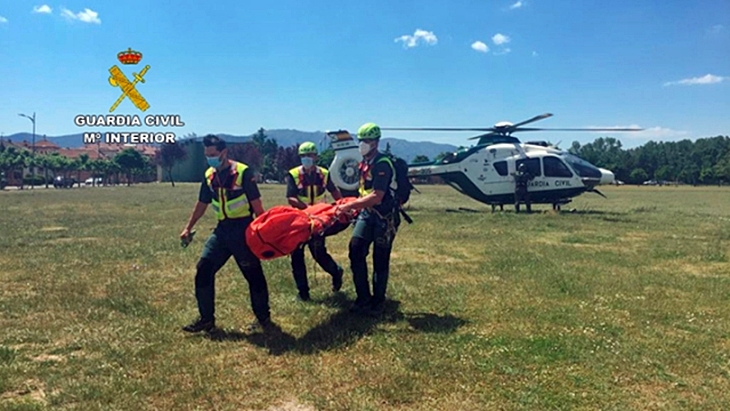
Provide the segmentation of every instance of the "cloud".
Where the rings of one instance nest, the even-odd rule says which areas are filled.
[[[8,21],[5,17],[1,16],[0,17],[0,24],[5,23],[9,22]]]
[[[399,37],[395,39],[395,42],[402,41],[404,46],[408,48],[416,47],[420,43],[425,43],[429,45],[433,45],[437,43],[438,40],[435,34],[432,32],[420,29],[417,29],[412,36],[410,35],[404,35]]]
[[[79,20],[86,23],[90,23],[101,24],[101,21],[98,17],[98,13],[85,7],[84,11],[75,14],[67,9],[63,8],[61,14],[65,17],[72,20]]]
[[[52,8],[45,4],[41,6],[35,6],[33,9],[33,13],[48,14],[52,13]]]
[[[486,53],[489,51],[489,47],[484,43],[480,41],[474,41],[476,42],[472,43],[471,48],[477,51],[481,52]]]
[[[507,36],[500,33],[496,33],[492,38],[492,42],[493,41],[495,45],[500,45],[505,44],[510,42],[510,38]]]
[[[701,77],[697,77],[684,79],[677,81],[673,81],[664,83],[664,86],[679,85],[702,85],[718,83],[730,78],[708,74]]]
[[[502,55],[507,54],[511,52],[511,49],[509,48],[504,48],[500,51],[496,51],[495,50],[494,55]]]
[[[508,8],[513,9],[521,8],[524,4],[521,0],[520,0],[513,4]]]

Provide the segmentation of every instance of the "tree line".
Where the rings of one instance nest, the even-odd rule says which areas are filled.
[[[88,154],[82,154],[75,158],[69,158],[59,153],[39,154],[24,148],[20,149],[0,143],[0,185],[6,185],[10,176],[29,168],[43,168],[43,174],[35,177],[25,176],[20,183],[21,188],[25,185],[50,185],[55,176],[67,177],[75,175],[79,181],[81,172],[88,171],[95,178],[102,178],[104,185],[121,182],[120,176],[124,176],[127,184],[133,184],[137,178],[147,180],[156,174],[156,167],[160,166],[168,175],[173,186],[172,169],[174,165],[185,160],[187,156],[186,145],[198,136],[193,133],[186,136],[178,143],[161,145],[156,151],[154,158],[144,156],[133,148],[124,149],[111,158],[90,159]],[[270,180],[283,181],[290,169],[301,164],[297,145],[286,147],[279,146],[276,140],[268,137],[263,128],[251,136],[251,141],[240,144],[229,144],[229,157],[247,164],[260,175],[262,180]],[[334,151],[330,147],[319,154],[318,165],[328,168],[334,157]]]
[[[293,145],[288,147],[280,146],[276,140],[267,136],[264,129],[260,128],[255,134],[251,135],[251,140],[243,143],[228,143],[229,158],[246,164],[259,174],[261,181],[276,181],[283,182],[289,170],[301,164],[298,152],[298,145]],[[156,163],[160,165],[168,176],[173,186],[172,167],[186,158],[187,152],[185,146],[198,137],[195,133],[184,136],[180,143],[166,144],[159,148],[156,158]],[[334,157],[334,152],[330,147],[319,153],[317,165],[328,168]]]
[[[283,182],[290,169],[302,164],[298,154],[298,145],[292,145],[288,147],[284,147],[279,145],[276,140],[267,136],[264,129],[260,128],[252,137],[250,142],[245,143],[233,146],[230,151],[231,158],[238,159],[251,167],[260,174],[263,180],[274,180]],[[323,167],[328,168],[334,158],[334,152],[330,147],[319,152],[317,165]]]
[[[618,180],[633,184],[640,184],[648,180],[662,181],[695,185],[702,184],[726,184],[730,182],[730,136],[717,136],[717,137],[697,139],[696,141],[686,140],[667,142],[658,142],[650,141],[639,147],[624,150],[620,141],[609,137],[602,137],[582,146],[579,142],[573,142],[569,151],[574,154],[597,166],[611,170]]]
[[[600,137],[593,142],[583,145],[575,141],[568,151],[599,167],[613,171],[617,179],[632,184],[640,184],[648,180],[664,181],[696,185],[701,184],[730,184],[730,137],[718,136],[694,141],[658,142],[651,141],[637,148],[623,149],[621,141],[610,137]],[[94,178],[103,178],[104,184],[121,182],[120,176],[125,176],[127,184],[155,175],[155,169],[159,164],[171,178],[173,166],[186,158],[188,139],[183,139],[180,143],[162,145],[152,159],[142,155],[132,148],[128,148],[107,159],[90,159],[87,153],[72,159],[56,153],[48,154],[34,154],[29,150],[0,144],[0,171],[6,175],[32,166],[44,169],[44,175],[36,177],[35,184],[49,184],[55,175],[61,175],[65,177],[88,170]],[[280,146],[276,140],[267,136],[264,129],[260,128],[246,143],[229,145],[229,157],[247,164],[258,173],[263,181],[270,180],[283,181],[289,170],[300,164],[297,145],[286,147]],[[319,153],[318,165],[327,168],[332,162],[335,153],[330,147]],[[429,157],[417,155],[412,162],[427,162]],[[30,178],[26,177],[22,184],[31,184]],[[441,153],[435,159],[442,157],[449,153]],[[383,151],[391,152],[388,144]],[[192,134],[185,137],[193,138],[198,136]]]
[[[13,174],[22,174],[24,169],[33,168],[43,169],[42,174],[34,176],[24,176],[19,181],[21,190],[26,185],[44,185],[48,187],[56,176],[73,177],[81,183],[81,172],[89,172],[93,178],[96,185],[96,178],[101,178],[104,185],[111,184],[120,184],[123,175],[128,185],[133,183],[137,179],[149,180],[149,178],[156,175],[156,166],[155,161],[143,155],[132,148],[128,148],[119,152],[112,158],[91,159],[89,155],[84,152],[74,159],[57,153],[34,153],[27,149],[20,149],[0,143],[0,187],[4,187],[10,181]]]

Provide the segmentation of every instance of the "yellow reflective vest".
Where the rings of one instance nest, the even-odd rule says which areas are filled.
[[[248,166],[239,162],[232,161],[233,165],[226,171],[235,176],[233,180],[234,182],[232,187],[221,187],[214,185],[218,171],[215,167],[211,167],[207,169],[205,175],[208,186],[213,193],[212,206],[215,211],[218,220],[233,219],[237,219],[249,217],[251,213],[247,197],[243,188],[243,175]],[[220,176],[221,182],[226,180],[225,176]]]
[[[322,167],[317,166],[315,172],[316,176],[314,185],[308,185],[305,180],[305,171],[303,166],[298,166],[288,171],[298,189],[297,194],[297,198],[304,203],[308,205],[313,205],[322,202],[326,193],[326,188],[329,176],[329,171]]]
[[[391,182],[391,186],[396,177],[394,165],[387,156],[384,155],[371,164],[369,164],[365,161],[361,161],[359,165],[360,174],[359,185],[359,190],[360,197],[364,197],[373,192],[373,183],[372,170],[378,162],[387,162],[390,166],[392,170]]]

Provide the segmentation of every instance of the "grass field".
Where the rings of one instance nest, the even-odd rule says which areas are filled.
[[[386,315],[380,320],[352,316],[346,311],[355,294],[348,268],[342,293],[332,296],[328,277],[319,267],[314,273],[307,253],[313,302],[298,302],[287,258],[263,262],[271,295],[272,318],[282,330],[270,336],[240,332],[253,319],[245,281],[232,260],[217,274],[217,324],[226,330],[223,340],[183,334],[179,328],[197,316],[193,288],[195,265],[206,237],[216,222],[210,209],[197,227],[198,235],[188,249],[181,249],[178,237],[196,200],[198,185],[147,185],[127,187],[0,192],[0,410],[76,409],[81,410],[535,410],[557,409],[644,410],[730,409],[730,190],[721,188],[665,187],[609,187],[604,190],[609,200],[588,193],[556,214],[543,205],[532,215],[514,214],[511,207],[496,213],[444,186],[422,186],[411,202],[412,225],[403,224],[395,241]],[[327,241],[335,260],[347,267],[348,231]],[[284,186],[261,186],[265,207],[283,203]],[[460,207],[475,209],[480,213],[444,211]]]

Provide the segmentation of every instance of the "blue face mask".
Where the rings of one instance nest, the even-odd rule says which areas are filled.
[[[302,165],[306,168],[309,168],[313,166],[314,164],[314,159],[310,157],[302,157],[301,160]]]
[[[209,166],[216,168],[218,168],[220,164],[220,160],[218,156],[211,157],[207,157],[206,155],[207,164],[208,162]]]

